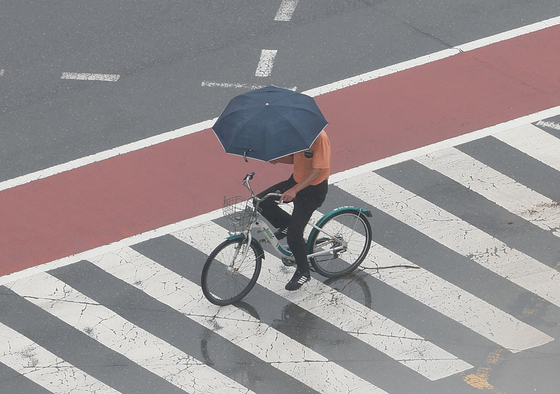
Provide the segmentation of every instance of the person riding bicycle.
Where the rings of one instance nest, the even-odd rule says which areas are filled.
[[[309,263],[307,259],[306,242],[303,235],[305,227],[315,210],[319,208],[325,200],[328,189],[328,178],[330,174],[331,158],[331,150],[330,141],[324,129],[309,149],[270,161],[271,164],[281,163],[286,164],[294,164],[293,173],[290,178],[274,185],[259,194],[260,198],[269,193],[278,192],[283,193],[278,202],[293,202],[294,208],[291,215],[281,209],[275,201],[265,200],[260,204],[261,213],[272,225],[278,229],[275,234],[279,240],[287,236],[287,241],[296,261],[297,269],[291,280],[285,286],[286,290],[297,290],[310,279]]]

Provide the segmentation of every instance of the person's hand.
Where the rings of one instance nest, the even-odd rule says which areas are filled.
[[[292,188],[283,193],[279,200],[279,203],[286,202],[286,203],[291,201],[296,197],[297,193],[297,191]]]

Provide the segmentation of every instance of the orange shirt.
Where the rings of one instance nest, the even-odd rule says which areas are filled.
[[[312,169],[321,169],[321,172],[312,185],[317,185],[325,180],[327,180],[330,174],[331,158],[331,150],[330,141],[325,131],[323,130],[316,139],[310,148],[307,150],[295,153],[293,158],[294,166],[294,179],[297,183],[301,182]]]

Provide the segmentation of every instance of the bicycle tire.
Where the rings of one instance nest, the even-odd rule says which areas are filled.
[[[258,248],[254,241],[249,245],[247,245],[247,239],[240,238],[226,240],[216,247],[206,260],[202,273],[201,280],[201,287],[206,298],[213,304],[222,306],[234,303],[245,297],[254,286],[259,276],[262,264],[262,253],[260,248]],[[244,260],[242,259],[246,247],[250,247]],[[231,264],[233,268],[230,270],[226,264]]]
[[[333,278],[347,275],[354,271],[363,261],[369,252],[372,236],[371,226],[367,217],[363,213],[353,209],[338,211],[318,226],[321,230],[314,232],[309,244],[313,245],[311,253],[315,253],[327,247],[346,245],[341,251],[313,257],[309,259],[314,270],[323,276]],[[324,231],[335,235],[335,240],[327,235]]]

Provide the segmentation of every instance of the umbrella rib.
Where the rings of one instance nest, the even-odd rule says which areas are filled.
[[[289,123],[294,129],[299,130],[299,128],[292,122],[287,118],[283,117],[285,121]],[[318,133],[315,137],[313,141],[307,148],[301,150],[304,150],[310,147],[317,138],[320,133]],[[280,116],[282,116],[282,114],[281,114],[273,107],[272,109]],[[300,135],[300,139],[304,141],[305,142],[305,140]],[[312,111],[307,111],[312,113],[315,114]],[[308,145],[307,144],[307,143],[304,144]],[[291,107],[286,107],[289,108]],[[298,152],[300,152],[299,150]],[[294,153],[296,153],[295,151]],[[324,130],[324,127],[323,128]]]
[[[262,109],[252,113],[252,116],[246,120],[246,121],[241,124],[236,125],[236,128],[240,130],[242,129],[251,121],[264,110]],[[234,114],[238,111],[234,111],[227,115],[230,116]]]

